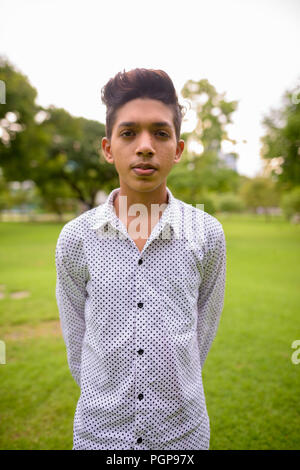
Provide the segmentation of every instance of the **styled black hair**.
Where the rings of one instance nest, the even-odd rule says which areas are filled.
[[[183,107],[179,104],[177,95],[172,81],[168,74],[161,70],[147,69],[141,68],[137,68],[127,72],[123,71],[118,73],[108,81],[106,85],[102,88],[101,93],[102,102],[106,105],[107,109],[106,114],[106,135],[109,140],[112,134],[112,130],[115,120],[117,110],[126,103],[131,100],[138,98],[148,98],[158,100],[171,107],[173,111],[173,119],[177,141],[180,139],[180,132],[183,114]]]

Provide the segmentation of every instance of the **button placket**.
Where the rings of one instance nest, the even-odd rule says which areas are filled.
[[[143,390],[144,386],[143,380],[144,374],[144,348],[142,347],[145,343],[145,327],[144,322],[145,318],[143,314],[142,315],[143,308],[138,308],[136,325],[137,323],[136,334],[136,351],[137,359],[136,357],[137,362],[136,373],[137,373],[136,380],[136,386],[137,396]]]
[[[135,434],[136,436],[136,444],[142,444],[143,440],[144,416],[143,410],[145,405],[144,401],[145,397],[144,393],[146,384],[145,383],[145,363],[144,348],[146,331],[147,313],[147,299],[146,299],[142,280],[143,276],[143,269],[139,267],[144,264],[141,257],[138,261],[136,280],[137,278],[136,295],[137,302],[136,311],[136,366],[136,393],[135,397],[136,405]]]

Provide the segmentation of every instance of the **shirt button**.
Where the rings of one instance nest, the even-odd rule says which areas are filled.
[[[143,307],[143,303],[139,302],[141,303],[138,303],[138,307],[141,308]]]
[[[140,266],[143,262],[143,260],[141,259],[139,259],[138,263]]]
[[[139,349],[138,352],[138,354],[142,355],[144,351],[143,349]]]
[[[140,436],[137,440],[137,442],[139,445],[142,441],[142,439]]]
[[[141,400],[143,399],[143,395],[141,392],[138,396],[138,399]]]

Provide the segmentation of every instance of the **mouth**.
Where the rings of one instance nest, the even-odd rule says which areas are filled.
[[[149,164],[141,164],[137,166],[132,168],[132,169],[135,173],[136,174],[140,176],[148,176],[152,175],[156,170],[157,172],[156,168]]]

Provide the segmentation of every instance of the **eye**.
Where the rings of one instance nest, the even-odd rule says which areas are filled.
[[[131,137],[133,135],[133,131],[129,130],[125,130],[127,131],[123,131],[120,135],[124,137]]]
[[[165,138],[169,137],[169,134],[167,132],[163,131],[159,130],[161,131],[156,132],[158,133],[160,137],[165,137]]]

